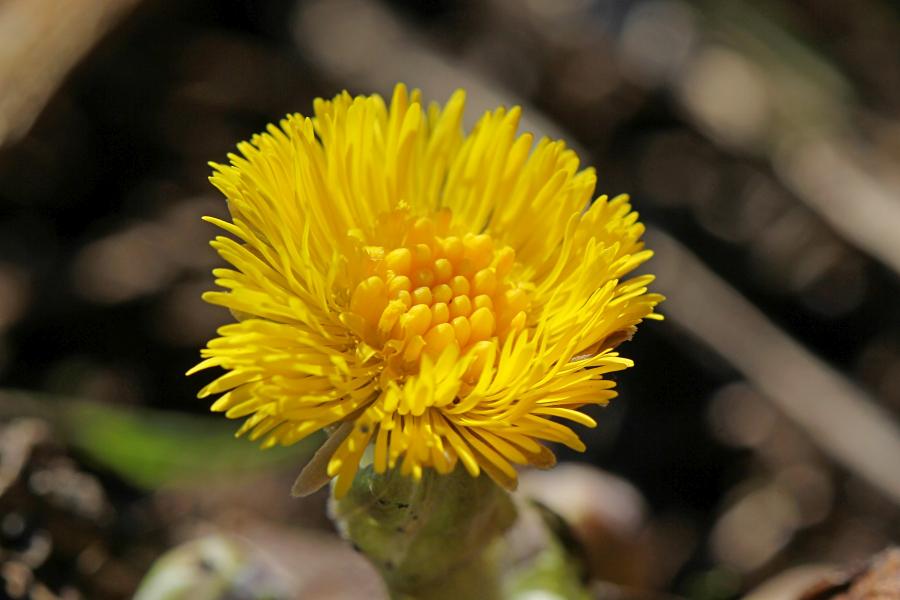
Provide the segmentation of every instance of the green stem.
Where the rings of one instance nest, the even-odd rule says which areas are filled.
[[[397,600],[440,600],[478,597],[487,600],[500,599],[501,583],[495,564],[501,536],[515,522],[516,510],[508,494],[485,476],[473,478],[460,467],[448,475],[439,475],[428,469],[419,482],[395,470],[379,475],[369,466],[361,469],[345,498],[331,502],[331,515],[344,536],[369,557],[384,579],[393,598]]]

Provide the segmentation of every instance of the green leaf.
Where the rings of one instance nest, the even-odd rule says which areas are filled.
[[[0,416],[31,416],[46,419],[64,436],[64,441],[99,465],[112,471],[130,483],[146,489],[187,482],[194,484],[231,475],[237,476],[261,470],[303,465],[322,442],[322,435],[315,435],[291,447],[279,447],[264,451],[245,440],[235,440],[234,432],[239,424],[217,416],[205,416],[96,402],[87,400],[17,391],[0,391]]]

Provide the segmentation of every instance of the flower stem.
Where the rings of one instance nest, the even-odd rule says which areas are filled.
[[[379,475],[369,466],[359,471],[346,497],[331,502],[330,512],[341,533],[371,560],[381,574],[395,600],[432,600],[470,598],[493,600],[500,597],[501,581],[495,565],[501,536],[516,520],[516,510],[508,494],[485,476],[471,477],[462,467],[447,475],[438,475],[428,468],[419,482],[394,470]]]

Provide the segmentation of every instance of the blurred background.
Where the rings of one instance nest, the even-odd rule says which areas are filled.
[[[422,88],[427,98],[442,101],[458,86],[469,89],[468,123],[496,104],[522,104],[527,130],[568,140],[599,173],[599,193],[630,193],[647,226],[666,322],[646,324],[623,350],[638,366],[617,376],[621,396],[601,411],[584,456],[561,451],[561,459],[593,466],[525,477],[525,487],[573,522],[593,577],[626,586],[706,600],[737,598],[785,570],[862,561],[900,537],[900,168],[900,6],[888,0],[461,0],[178,0],[4,0],[0,7],[0,578],[9,598],[129,598],[153,560],[168,548],[208,532],[234,532],[285,561],[307,598],[378,597],[373,571],[331,531],[322,494],[301,501],[288,498],[289,485],[317,442],[261,454],[251,443],[230,439],[236,425],[208,412],[194,394],[211,375],[183,376],[227,313],[200,301],[218,261],[207,243],[214,231],[199,217],[225,214],[224,202],[207,182],[207,160],[223,161],[236,143],[289,112],[308,112],[313,98],[340,92],[388,94],[397,80]]]

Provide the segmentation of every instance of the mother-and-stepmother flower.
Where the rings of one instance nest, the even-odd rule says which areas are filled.
[[[563,420],[594,427],[595,421],[579,409],[588,404],[606,404],[615,394],[613,382],[603,376],[633,364],[612,350],[645,318],[659,318],[653,311],[663,297],[647,291],[652,275],[624,278],[653,254],[640,241],[644,229],[625,196],[592,200],[597,179],[593,168],[579,170],[579,158],[564,143],[518,133],[519,107],[486,113],[467,136],[461,126],[465,94],[457,91],[444,106],[424,105],[419,92],[398,84],[388,107],[379,95],[316,100],[313,118],[294,114],[240,145],[227,166],[215,164],[211,182],[226,196],[232,221],[207,218],[231,236],[219,236],[211,243],[231,267],[213,271],[222,290],[205,293],[205,300],[231,309],[238,322],[224,326],[202,352],[204,359],[193,371],[218,366],[227,372],[201,390],[200,397],[221,393],[212,408],[245,421],[239,432],[269,445],[294,443],[323,428],[338,426],[343,430],[327,463],[327,476],[337,477],[336,496],[346,493],[367,447],[373,444],[372,463],[378,473],[399,464],[401,471],[419,478],[424,467],[448,474],[460,461],[473,476],[483,471],[506,488],[516,485],[514,464],[550,467],[555,457],[541,442],[558,442],[580,451],[585,445]]]

